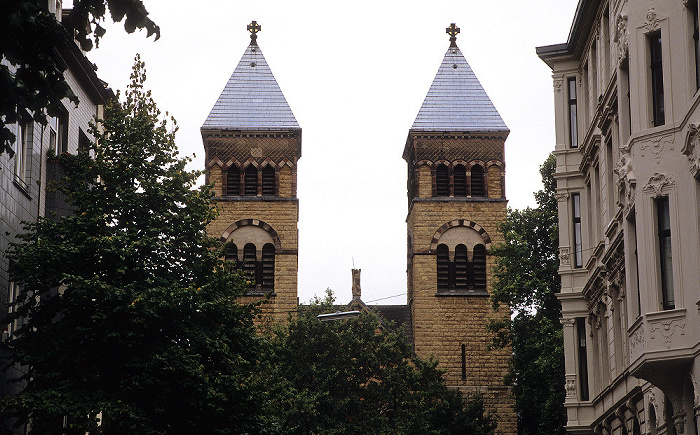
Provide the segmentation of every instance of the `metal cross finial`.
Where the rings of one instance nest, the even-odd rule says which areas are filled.
[[[454,24],[456,23],[451,23],[450,27],[446,28],[446,33],[450,35],[450,47],[456,47],[456,35],[460,33],[460,29]]]
[[[247,26],[247,30],[251,33],[251,45],[257,45],[257,33],[261,30],[261,26],[254,20]]]

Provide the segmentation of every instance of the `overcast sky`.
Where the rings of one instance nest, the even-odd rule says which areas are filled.
[[[257,41],[303,131],[302,156],[298,164],[299,230],[299,298],[303,302],[331,287],[341,303],[351,300],[351,266],[362,269],[362,300],[386,304],[406,304],[406,162],[401,158],[408,132],[450,43],[445,29],[454,21],[461,30],[456,42],[512,133],[506,142],[506,194],[511,208],[534,206],[533,192],[541,188],[538,168],[554,147],[553,87],[548,67],[535,56],[535,46],[566,42],[577,0],[450,0],[416,1],[356,0],[349,2],[269,0],[202,0],[195,2],[164,0],[143,0],[151,17],[161,28],[161,40],[145,39],[145,32],[127,35],[119,25],[110,26],[98,49],[89,53],[89,58],[98,66],[98,75],[114,89],[125,90],[135,54],[140,53],[147,67],[147,83],[160,109],[174,115],[180,128],[176,139],[182,155],[197,155],[191,168],[204,169],[200,128],[250,41],[246,26],[254,19],[263,27]]]

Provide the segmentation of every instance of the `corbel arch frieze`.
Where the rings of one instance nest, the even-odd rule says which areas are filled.
[[[223,169],[224,165],[224,164],[218,157],[214,157],[208,161],[205,165],[205,169],[209,170],[212,167],[216,165]]]
[[[249,157],[241,166],[241,168],[244,169],[252,165],[253,166],[257,169],[259,169],[262,167],[261,166],[253,157]]]
[[[469,162],[467,169],[470,170],[471,170],[471,168],[477,165],[481,166],[482,168],[486,169],[487,167],[484,161],[476,159]]]

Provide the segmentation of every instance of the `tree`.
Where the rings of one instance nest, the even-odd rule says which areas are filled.
[[[493,434],[496,424],[490,416],[484,416],[483,402],[477,397],[467,405],[459,392],[447,388],[435,360],[423,361],[412,352],[401,331],[382,329],[376,314],[364,313],[352,320],[322,322],[317,319],[318,314],[335,311],[330,290],[324,300],[316,299],[310,306],[302,306],[286,328],[276,331],[271,340],[265,360],[268,366],[260,371],[269,387],[263,400],[269,410],[267,427],[275,427],[278,433],[289,434],[323,433],[328,434]]]
[[[91,126],[97,142],[73,155],[58,156],[68,173],[58,187],[65,194],[75,214],[64,218],[48,217],[26,225],[26,231],[8,253],[14,264],[12,279],[22,285],[9,321],[18,320],[24,324],[1,346],[10,354],[5,364],[24,367],[24,375],[15,380],[24,390],[0,402],[3,414],[17,419],[17,426],[31,422],[31,434],[69,433],[140,434],[246,433],[254,429],[258,410],[251,375],[256,367],[259,347],[252,322],[256,306],[238,304],[235,299],[246,289],[242,278],[221,260],[223,250],[216,241],[206,235],[206,226],[214,217],[209,186],[193,190],[198,173],[184,170],[188,159],[178,159],[174,141],[176,128],[164,119],[144,87],[145,67],[138,57],[125,98],[106,107],[102,128]]]
[[[538,207],[521,210],[509,210],[507,217],[500,227],[505,242],[491,249],[496,258],[492,299],[495,308],[504,303],[511,308],[511,317],[502,321],[493,321],[489,327],[496,335],[495,344],[500,346],[513,345],[512,370],[508,382],[512,383],[515,396],[520,434],[562,433],[566,419],[564,407],[564,365],[562,327],[559,321],[561,314],[561,306],[556,297],[561,288],[558,273],[558,220],[557,201],[555,197],[556,183],[554,176],[556,161],[554,155],[550,155],[540,168],[544,188],[534,194]]]
[[[150,18],[141,0],[74,0],[70,18],[63,24],[58,22],[53,14],[49,13],[47,0],[3,0],[0,4],[0,60],[5,60],[0,65],[0,156],[5,150],[12,154],[11,146],[16,137],[7,126],[17,122],[21,110],[28,110],[36,121],[46,125],[47,116],[58,116],[62,98],[68,98],[77,105],[79,101],[63,78],[67,65],[61,58],[61,50],[77,41],[83,50],[89,51],[105,33],[102,23],[108,8],[113,21],[118,22],[125,18],[124,25],[126,31],[131,34],[136,29],[146,29],[148,37],[153,34],[157,40],[161,30]]]

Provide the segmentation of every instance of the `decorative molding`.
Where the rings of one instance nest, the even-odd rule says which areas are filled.
[[[554,92],[556,93],[560,93],[562,88],[563,80],[563,78],[555,78],[553,82]]]
[[[673,319],[661,320],[649,323],[650,339],[655,339],[655,333],[658,331],[665,340],[666,346],[667,349],[671,347],[671,343],[676,330],[680,331],[679,335],[685,335],[685,321],[682,319],[675,318]]]
[[[569,197],[569,193],[567,192],[564,192],[560,193],[555,193],[554,196],[557,200],[559,202],[565,202],[567,201]]]
[[[570,265],[570,252],[569,247],[560,247],[560,254],[559,256],[561,265],[568,266]]]
[[[575,319],[573,318],[560,318],[559,320],[561,324],[565,327],[573,327],[575,323]]]
[[[614,172],[618,177],[617,183],[618,187],[618,197],[617,201],[619,206],[629,207],[634,201],[634,190],[636,186],[636,179],[632,162],[631,153],[629,149],[620,147],[621,153],[620,158],[615,167]]]
[[[676,184],[673,178],[666,174],[656,172],[653,176],[650,177],[648,182],[643,188],[644,192],[654,197],[658,197],[661,196],[669,190]]]
[[[686,136],[685,142],[681,151],[685,155],[686,155],[690,163],[690,171],[694,178],[700,179],[700,129],[694,124],[690,124]]]
[[[649,409],[654,408],[654,412],[657,417],[657,426],[658,424],[658,417],[661,416],[663,420],[664,418],[665,420],[665,415],[660,413],[659,407],[657,403],[656,404],[656,399],[655,392],[650,390],[648,398],[649,402]],[[651,421],[651,415],[647,415],[646,419],[647,423]],[[664,412],[665,408],[666,407],[661,407],[662,411],[660,412]],[[649,410],[646,412],[650,412]],[[647,432],[650,433],[652,432]]]
[[[569,397],[575,398],[577,394],[576,393],[576,375],[574,374],[567,374],[565,378],[565,386],[566,396]]]
[[[667,135],[665,136],[661,136],[651,139],[640,144],[640,153],[641,157],[645,157],[645,151],[650,150],[654,155],[657,164],[659,164],[661,155],[666,145],[669,145],[668,149],[673,151],[674,147],[674,135]]]
[[[632,352],[630,353],[639,354],[634,351],[638,346],[643,348],[645,339],[644,336],[644,329],[640,326],[630,335],[629,340],[629,344]]]
[[[628,57],[629,47],[629,33],[627,27],[628,17],[626,13],[622,12],[618,16],[616,22],[616,32],[614,38],[614,42],[616,42],[618,47],[618,63],[620,63]]]
[[[433,253],[436,251],[439,240],[443,233],[449,229],[455,227],[468,227],[474,229],[481,237],[484,243],[486,250],[490,250],[491,244],[491,239],[486,230],[476,223],[466,219],[456,219],[442,225],[435,233],[431,242],[430,252]]]
[[[646,15],[646,21],[644,25],[648,34],[659,29],[659,22],[658,17],[654,8],[650,8]]]
[[[275,230],[268,224],[258,219],[244,219],[236,222],[230,225],[222,234],[219,240],[224,243],[227,242],[232,233],[237,229],[241,227],[248,226],[255,226],[260,228],[267,232],[271,237],[277,253],[281,253],[281,245],[280,241],[279,236]]]

